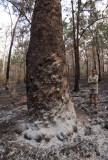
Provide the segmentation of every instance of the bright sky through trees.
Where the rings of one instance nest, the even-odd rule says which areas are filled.
[[[10,25],[10,16],[9,15],[1,5],[0,8],[0,38],[4,36],[4,31],[6,27]],[[61,4],[62,2],[62,7],[63,19],[67,17],[68,19],[70,14],[71,17],[71,12],[69,13],[68,14],[69,10],[67,9],[71,8],[71,0],[62,0]],[[104,10],[106,5],[108,4],[108,0],[102,0],[102,3],[101,1],[99,2],[98,3],[98,9],[100,9]],[[15,17],[13,14],[12,19],[13,17],[13,23],[15,21]],[[0,51],[2,49],[0,45]],[[0,53],[0,59],[1,57],[1,51]],[[84,2],[87,0],[82,0]]]
[[[62,6],[63,18],[65,18],[69,16],[68,11],[69,8],[71,8],[71,0],[62,0],[62,4],[61,2]],[[108,0],[98,0],[99,2],[98,1],[97,6],[98,10],[102,10],[103,11],[106,7],[107,4],[108,6]],[[82,0],[83,4],[84,3],[88,0]],[[70,12],[70,14],[71,14],[71,13]]]

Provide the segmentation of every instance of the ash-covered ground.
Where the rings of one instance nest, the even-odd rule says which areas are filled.
[[[0,90],[0,160],[85,160],[83,159],[92,160],[108,160],[108,85],[107,80],[103,80],[103,81],[99,83],[99,88],[98,103],[95,107],[93,103],[90,107],[89,104],[89,100],[87,80],[81,80],[80,85],[80,91],[76,93],[72,91],[73,87],[73,83],[70,83],[70,91],[75,107],[77,115],[77,124],[73,128],[72,132],[67,135],[61,132],[61,136],[56,135],[56,137],[47,136],[41,135],[40,131],[35,139],[31,138],[34,136],[35,130],[27,111],[25,85],[23,84],[18,85],[10,86],[10,89],[6,91],[1,85]],[[25,130],[28,130],[32,128],[33,133],[31,135],[23,134]]]

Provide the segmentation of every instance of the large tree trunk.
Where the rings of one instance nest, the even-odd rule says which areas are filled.
[[[41,126],[38,123],[38,127],[46,127],[46,121],[50,125],[54,124],[54,125],[58,124],[60,128],[68,130],[72,128],[72,125],[75,121],[75,113],[74,109],[69,93],[68,88],[67,73],[66,60],[65,49],[63,40],[62,35],[62,30],[63,30],[62,26],[61,9],[60,0],[36,0],[35,5],[32,22],[31,31],[31,35],[29,47],[27,55],[27,61],[26,66],[27,64],[26,84],[27,96],[28,110],[29,114],[34,113],[34,119],[41,121]],[[68,118],[68,123],[67,121]]]

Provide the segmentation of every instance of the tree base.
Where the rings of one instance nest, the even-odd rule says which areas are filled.
[[[24,124],[22,128],[23,128],[22,135],[25,139],[30,140],[35,140],[37,142],[41,142],[43,140],[48,142],[49,141],[52,139],[57,139],[61,141],[64,141],[67,137],[72,135],[75,130],[77,130],[76,125],[76,115],[74,109],[73,104],[74,103],[70,102],[68,109],[59,114],[55,115],[54,120],[52,121],[49,119],[43,118],[41,121],[40,119],[34,120],[32,118],[32,122],[28,122],[27,124]]]

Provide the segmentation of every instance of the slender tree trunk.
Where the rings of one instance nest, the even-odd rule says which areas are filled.
[[[74,52],[75,52],[75,77],[74,90],[72,90],[76,92],[79,91],[79,51],[77,47],[76,48]]]
[[[93,60],[94,64],[93,62],[93,68],[96,69],[96,58],[94,48],[94,44],[92,44],[92,50],[93,56]]]
[[[99,81],[101,81],[101,67],[100,54],[99,53],[98,46],[96,46],[96,50],[98,59],[98,63],[99,75]]]
[[[24,62],[24,73],[23,71],[24,75],[24,83],[26,83],[26,66]]]
[[[5,84],[5,88],[8,89],[7,85],[8,83],[9,78],[10,64],[11,56],[13,44],[15,35],[16,29],[20,16],[20,14],[15,24],[12,34],[11,42],[9,52],[7,65],[6,78]]]
[[[74,87],[74,91],[79,91],[79,80],[80,76],[79,75],[80,70],[79,67],[80,69],[79,64],[79,36],[78,38],[79,34],[79,9],[80,1],[78,1],[78,10],[77,25],[77,37],[75,33],[76,33],[75,25],[74,10],[73,4],[73,0],[71,0],[72,8],[72,18],[73,32],[73,39],[74,47],[75,61],[75,80]]]
[[[72,59],[72,63],[73,73],[73,77],[75,74],[75,59],[73,50],[71,48]]]
[[[86,73],[88,79],[88,71],[89,67],[88,58],[87,50],[86,53],[86,63],[87,67],[86,68]]]
[[[98,63],[99,68],[98,66],[99,69],[99,81],[101,81],[101,68],[100,55],[98,49],[96,49],[97,51]]]
[[[80,62],[79,49],[79,28],[80,16],[80,12],[81,0],[78,0],[78,7],[77,20],[77,40],[76,38],[77,43],[76,41],[77,47],[77,51],[78,57],[78,61],[77,66],[78,64],[78,68],[79,76],[78,74],[80,80]]]
[[[17,64],[15,64],[15,82],[17,82]]]
[[[93,60],[94,64],[93,62],[93,67],[95,70],[97,66],[96,65],[96,53],[95,49],[96,43],[94,35],[92,30],[89,28],[90,31],[92,35],[92,50],[93,56]]]
[[[104,50],[102,46],[101,50],[102,54],[102,75],[104,78]]]
[[[46,127],[44,122],[48,122],[49,128],[50,131],[50,125],[54,124],[56,128],[56,123],[61,122],[57,125],[64,125],[63,129],[70,128],[67,130],[71,130],[71,123],[73,124],[75,121],[75,113],[74,109],[69,93],[68,89],[67,73],[66,60],[65,49],[63,40],[62,36],[63,32],[62,24],[61,9],[60,0],[36,0],[35,5],[32,22],[31,31],[31,35],[29,47],[27,55],[27,59],[26,63],[27,67],[26,81],[27,99],[27,103],[29,115],[34,115],[34,119],[41,121],[41,126],[37,123],[38,127]],[[68,125],[65,123],[68,117],[70,119]],[[47,133],[48,135],[48,130]]]
[[[88,58],[87,60],[87,79],[88,77]]]
[[[97,31],[96,33],[96,51],[98,59],[98,63],[99,75],[99,81],[101,81],[101,66],[100,55],[99,51],[100,53],[100,46],[99,45]]]

